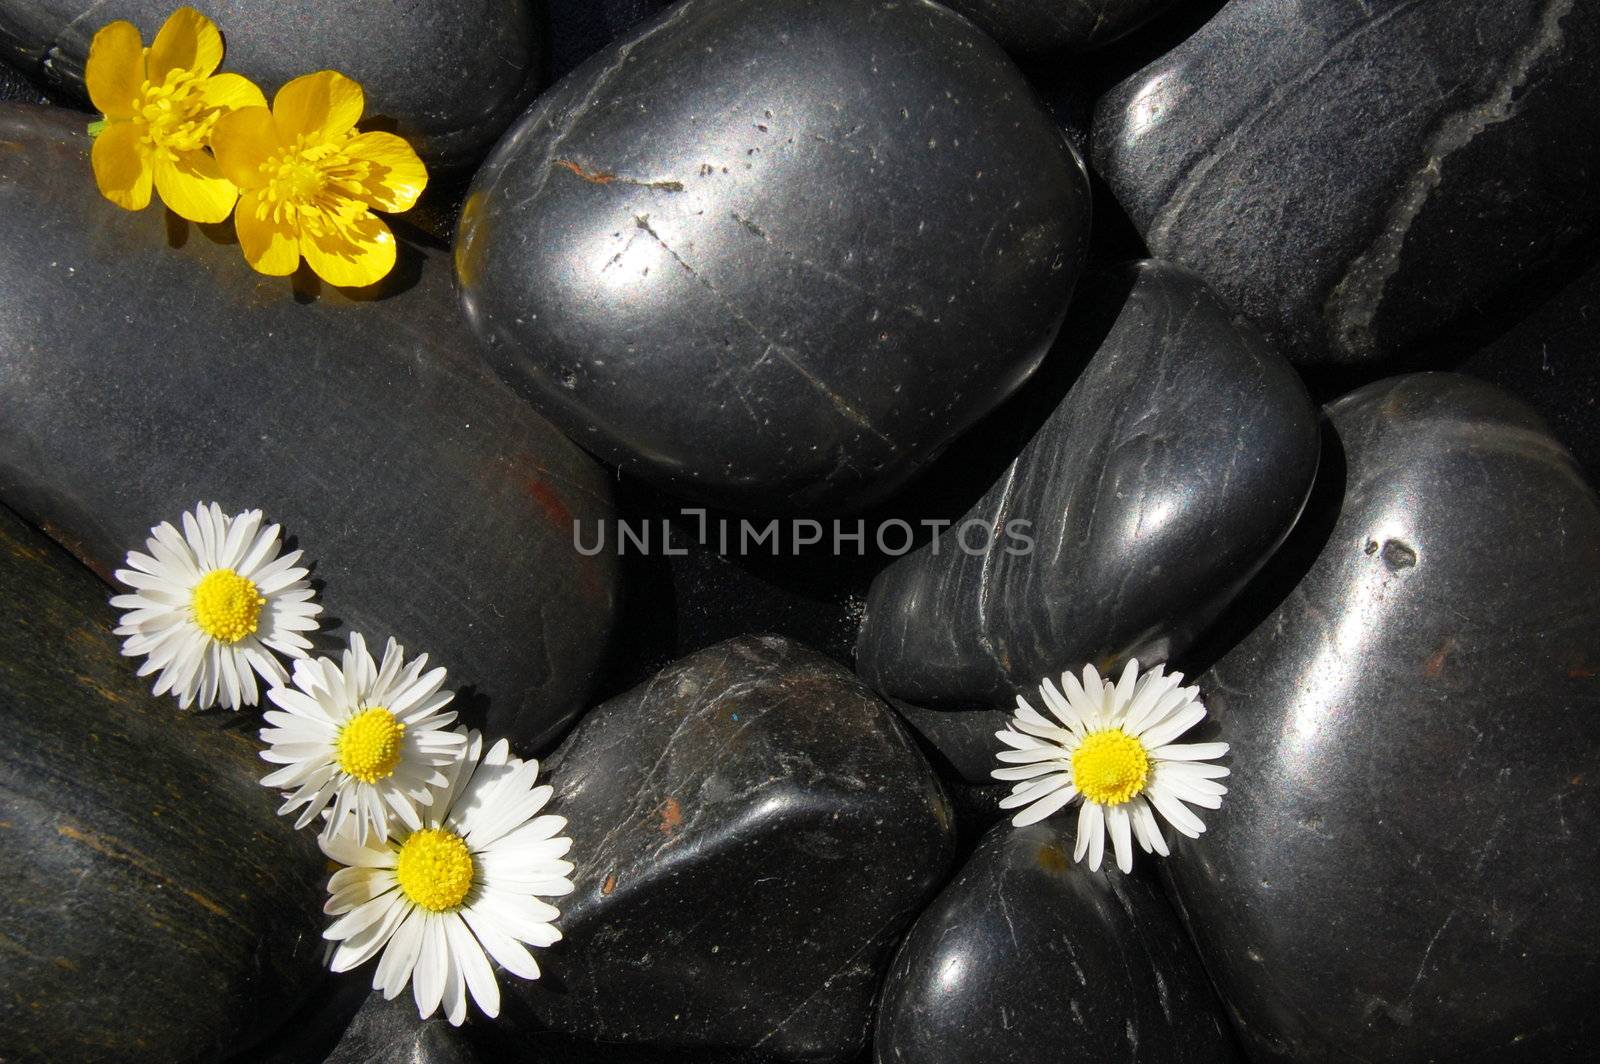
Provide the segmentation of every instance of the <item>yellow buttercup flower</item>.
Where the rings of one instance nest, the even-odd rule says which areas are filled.
[[[373,209],[393,213],[410,209],[428,182],[426,169],[407,141],[391,133],[355,131],[365,103],[360,84],[334,71],[322,71],[292,80],[276,93],[271,110],[260,106],[235,111],[218,120],[211,143],[223,173],[242,190],[234,222],[244,256],[255,270],[268,275],[291,275],[303,256],[321,279],[338,286],[364,286],[382,279],[395,264],[395,237]]]
[[[180,7],[166,20],[149,49],[144,48],[139,30],[127,21],[114,21],[99,30],[92,41],[84,75],[91,100],[104,116],[93,143],[91,160],[98,187],[106,198],[129,211],[143,209],[150,201],[152,184],[165,204],[181,217],[197,222],[221,222],[233,207],[239,193],[205,149],[217,120],[231,109],[264,106],[266,100],[258,87],[238,74],[214,74],[223,56],[223,42],[215,23],[191,7]]]

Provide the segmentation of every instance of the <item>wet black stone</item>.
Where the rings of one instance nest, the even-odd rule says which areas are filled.
[[[1600,263],[1592,263],[1558,288],[1541,289],[1542,305],[1456,365],[1460,371],[1499,386],[1534,406],[1549,424],[1552,434],[1571,452],[1592,484],[1600,477],[1600,307]]]
[[[326,1058],[325,1064],[474,1064],[479,1058],[459,1030],[452,1028],[442,1016],[437,1015],[425,1021],[419,1018],[410,990],[391,1001],[385,1001],[381,993],[371,992],[338,1044]]]
[[[866,1042],[873,993],[894,940],[946,871],[954,847],[951,811],[939,783],[890,711],[841,667],[788,640],[745,636],[676,662],[646,684],[589,712],[553,757],[554,811],[568,817],[578,871],[560,923],[566,939],[539,955],[544,975],[537,983],[509,980],[505,1027],[531,1046],[541,1045],[540,1025],[603,1043],[625,1043],[686,1052],[692,1060],[753,1059],[828,1062],[848,1061]]]
[[[930,759],[945,778],[983,784],[993,782],[989,773],[998,766],[993,755],[1002,748],[993,733],[1008,727],[1010,712],[977,706],[952,709],[932,709],[889,698],[891,706],[931,753]]]
[[[1108,669],[1134,655],[1149,663],[1180,655],[1207,622],[1266,560],[1299,514],[1317,466],[1316,415],[1295,372],[1192,273],[1150,261],[1134,268],[1132,286],[1110,331],[1063,401],[982,500],[933,544],[898,561],[874,580],[858,645],[858,671],[877,691],[916,702],[1010,704],[1017,689],[1031,690],[1041,676],[1089,662]],[[993,548],[983,551],[990,529],[998,532]]]
[[[1303,524],[1243,604],[1260,621],[1199,681],[1231,754],[1230,794],[1203,837],[1163,865],[1239,1031],[1256,1061],[1435,1060],[1476,1064],[1589,1060],[1599,1025],[1593,1003],[1600,986],[1600,789],[1600,504],[1567,455],[1525,406],[1484,383],[1431,373],[1379,382],[1330,405],[1330,454]]]
[[[1004,823],[991,830],[963,869],[918,920],[898,952],[884,989],[875,1035],[877,1064],[1057,1064],[1068,1061],[1159,1061],[1163,1064],[1223,1064],[1238,1059],[1215,995],[1189,941],[1158,884],[1147,874],[1092,873],[1071,861],[1074,838],[1069,820],[1060,817],[1019,830]]]
[[[456,265],[468,316],[497,366],[543,411],[598,455],[690,497],[761,511],[861,505],[885,496],[1030,375],[1059,326],[1087,240],[1088,190],[1080,162],[1009,59],[967,22],[933,3],[880,0],[684,0],[602,52],[543,97],[506,137],[473,183],[456,242]]]
[[[548,15],[553,77],[560,78],[580,64],[591,55],[639,22],[662,10],[672,0],[545,0]]]
[[[430,164],[453,166],[477,161],[537,92],[544,48],[542,0],[393,0],[383,4],[311,0],[210,0],[199,7],[221,28],[226,44],[224,68],[255,80],[270,98],[279,86],[300,74],[335,68],[363,84],[369,118],[387,118]],[[110,21],[125,19],[139,27],[147,46],[177,3],[165,0],[0,0],[0,45],[25,73],[88,102],[82,72],[95,31]]]
[[[158,1063],[213,1059],[259,1038],[320,984],[323,860],[311,837],[274,814],[275,801],[258,784],[261,764],[253,735],[228,714],[180,713],[172,700],[154,698],[119,650],[107,588],[61,550],[0,507],[0,834],[0,1059],[18,1063],[102,1060]]]
[[[1063,49],[1082,50],[1109,43],[1132,31],[1172,4],[1175,0],[949,0],[948,6],[969,18],[1008,50],[1021,53],[1036,53]]]
[[[1600,7],[1575,0],[1461,0],[1450,4],[1324,0],[1234,0],[1194,35],[1110,92],[1097,107],[1093,157],[1154,254],[1194,268],[1281,344],[1293,362],[1350,362],[1391,357],[1464,314],[1478,312],[1554,259],[1563,246],[1595,230],[1600,198],[1593,195],[1592,162],[1600,152]]]
[[[616,598],[614,557],[582,557],[573,549],[572,523],[610,517],[610,489],[601,469],[510,393],[483,364],[462,325],[440,257],[408,250],[389,287],[351,294],[328,288],[316,293],[251,272],[236,247],[152,210],[129,214],[102,200],[94,187],[81,115],[10,105],[0,111],[0,209],[0,289],[0,496],[106,577],[160,520],[175,520],[198,500],[216,499],[231,511],[259,505],[308,551],[328,614],[341,623],[326,635],[336,645],[353,629],[380,640],[390,634],[449,669],[464,712],[530,748],[550,738],[579,708],[605,643]]]

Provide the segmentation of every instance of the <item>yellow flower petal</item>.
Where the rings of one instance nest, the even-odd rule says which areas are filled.
[[[229,111],[252,107],[266,108],[266,99],[260,88],[242,75],[227,73],[212,76],[199,86],[199,96],[207,108]]]
[[[243,194],[240,198],[235,216],[235,227],[243,254],[253,269],[266,275],[281,276],[292,274],[301,260],[297,234],[290,223],[274,221],[259,192],[250,191]]]
[[[128,122],[113,122],[92,142],[91,161],[97,184],[103,196],[124,209],[141,210],[151,201],[152,171],[139,148],[141,137],[138,127]]]
[[[426,168],[411,146],[402,137],[386,132],[367,132],[353,137],[346,146],[346,152],[354,158],[372,163],[371,171],[363,184],[370,205],[386,212],[396,213],[408,210],[416,201],[427,184],[428,176]]]
[[[220,64],[224,53],[221,35],[215,23],[192,7],[184,6],[174,11],[161,28],[150,48],[147,67],[149,81],[158,85],[164,82],[170,70],[185,70],[202,77],[210,75]]]
[[[259,188],[266,184],[268,176],[260,169],[279,148],[277,129],[271,112],[264,107],[246,107],[219,117],[211,134],[210,143],[222,173],[241,189]]]
[[[286,143],[291,143],[299,135],[319,135],[324,139],[342,134],[350,130],[360,118],[364,107],[364,95],[360,84],[335,71],[325,70],[297,78],[284,85],[275,96],[272,107],[280,135]]]
[[[225,219],[238,197],[238,190],[221,172],[215,159],[202,151],[182,152],[175,160],[165,155],[157,160],[154,167],[155,186],[165,204],[179,216],[194,222],[207,223],[219,222]]]
[[[145,76],[144,55],[140,33],[132,23],[119,20],[107,24],[98,31],[92,40],[85,68],[85,81],[90,98],[96,108],[108,118],[125,118],[131,116]]]
[[[375,283],[389,273],[396,261],[396,242],[388,227],[375,216],[365,212],[360,217],[331,234],[315,235],[302,230],[299,246],[301,253],[317,275],[330,284],[343,287],[361,287]]]

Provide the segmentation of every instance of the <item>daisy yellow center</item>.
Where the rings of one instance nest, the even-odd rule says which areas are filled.
[[[399,850],[396,868],[397,880],[406,897],[423,909],[437,913],[454,909],[461,905],[472,888],[475,870],[474,860],[463,839],[454,833],[444,829],[424,829],[411,834]]]
[[[1103,805],[1118,805],[1131,800],[1145,789],[1149,773],[1149,757],[1140,741],[1117,728],[1088,734],[1072,756],[1073,781],[1078,791],[1089,801]]]
[[[340,768],[348,775],[369,785],[392,775],[401,757],[403,739],[406,728],[386,707],[372,707],[352,718],[339,731],[336,746]]]
[[[195,587],[192,594],[192,606],[195,623],[200,630],[217,642],[232,645],[257,631],[260,613],[266,601],[254,582],[229,569],[217,569],[206,573]]]
[[[144,81],[133,103],[133,120],[141,126],[143,146],[154,155],[175,157],[177,153],[198,151],[204,147],[221,111],[207,105],[201,90],[205,80],[187,71],[173,70],[162,83]]]

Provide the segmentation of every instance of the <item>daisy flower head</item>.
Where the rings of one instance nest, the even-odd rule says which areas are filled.
[[[396,261],[395,237],[374,211],[401,213],[415,204],[429,179],[424,165],[406,140],[389,132],[355,130],[366,103],[361,85],[337,72],[328,69],[291,80],[276,93],[270,110],[261,106],[234,111],[218,122],[211,142],[222,171],[242,190],[234,223],[242,252],[253,269],[268,276],[294,274],[302,257],[322,280],[338,286],[366,286],[386,277]]]
[[[414,831],[422,826],[419,810],[433,803],[435,790],[447,784],[446,769],[455,761],[465,740],[459,732],[448,729],[457,715],[443,710],[453,700],[453,692],[442,690],[446,669],[427,670],[426,653],[406,663],[403,648],[392,638],[387,641],[381,664],[374,660],[361,633],[352,633],[340,664],[326,657],[296,661],[292,687],[277,687],[267,695],[278,708],[263,714],[269,726],[259,734],[268,747],[261,755],[264,760],[284,766],[260,780],[264,786],[290,791],[279,813],[302,809],[295,827],[303,828],[332,806],[323,833],[352,833],[359,844],[374,833],[380,842],[387,838],[390,813]]]
[[[148,205],[153,187],[167,206],[184,219],[202,223],[223,221],[233,207],[239,193],[206,150],[211,132],[221,116],[235,109],[262,106],[266,102],[259,88],[239,74],[215,74],[223,56],[223,41],[216,24],[193,8],[184,5],[172,13],[147,49],[133,23],[119,20],[107,24],[94,35],[85,67],[85,84],[91,100],[104,117],[92,126],[91,165],[101,194],[124,209],[139,210]]]
[[[546,947],[562,938],[553,924],[560,910],[539,898],[570,894],[573,865],[564,859],[572,840],[559,835],[567,822],[560,816],[538,815],[552,794],[550,786],[535,786],[539,763],[513,758],[504,739],[484,753],[481,735],[473,730],[446,774],[449,780],[428,811],[420,831],[401,826],[382,843],[370,837],[365,845],[346,835],[320,836],[319,843],[329,857],[345,866],[331,877],[325,912],[336,917],[323,936],[337,943],[330,965],[335,972],[347,971],[382,953],[371,985],[392,1000],[411,982],[419,1015],[426,1020],[442,1005],[451,1025],[465,1020],[468,994],[489,1018],[499,1015],[500,993],[489,959],[526,980],[539,978],[539,968],[527,946]]]
[[[287,681],[287,672],[272,652],[303,658],[311,646],[304,633],[316,631],[322,606],[317,604],[298,550],[281,555],[280,525],[263,526],[262,511],[252,510],[228,517],[214,501],[182,515],[182,532],[166,521],[152,529],[144,552],[129,551],[126,569],[115,571],[115,579],[134,591],[111,598],[111,606],[127,611],[114,633],[125,638],[122,654],[147,658],[137,675],[158,674],[154,694],[175,693],[182,709],[196,703],[203,709],[220,703],[230,709],[258,703],[257,674],[274,687]]]
[[[993,770],[994,779],[1015,783],[1012,793],[998,803],[1003,808],[1023,808],[1012,820],[1017,827],[1041,821],[1081,797],[1074,861],[1081,861],[1087,853],[1090,869],[1099,870],[1109,833],[1119,869],[1131,872],[1134,839],[1145,852],[1169,853],[1156,813],[1188,837],[1198,837],[1206,827],[1188,805],[1217,809],[1227,788],[1215,781],[1230,774],[1227,767],[1207,763],[1228,753],[1226,742],[1180,744],[1173,742],[1207,716],[1196,687],[1181,688],[1182,673],[1165,674],[1161,665],[1140,676],[1136,660],[1128,662],[1116,684],[1103,680],[1092,666],[1084,666],[1081,679],[1065,672],[1059,689],[1047,678],[1039,690],[1054,720],[1043,716],[1020,695],[1009,727],[995,735],[1008,747],[997,755],[1004,767]]]

